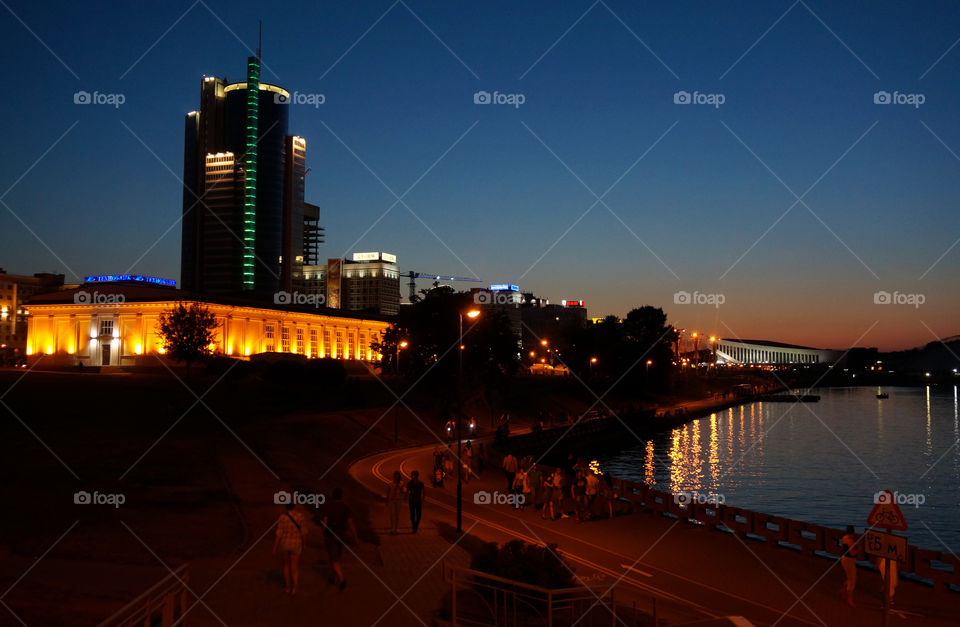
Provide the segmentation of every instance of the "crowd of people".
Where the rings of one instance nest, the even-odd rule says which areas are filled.
[[[604,474],[590,467],[582,457],[575,459],[572,453],[568,455],[565,463],[554,468],[538,465],[530,454],[519,460],[509,451],[502,460],[502,469],[506,479],[508,493],[515,497],[509,501],[518,509],[525,509],[528,505],[540,513],[542,519],[556,520],[575,517],[579,523],[605,515],[614,517],[619,496],[618,488],[609,473]]]

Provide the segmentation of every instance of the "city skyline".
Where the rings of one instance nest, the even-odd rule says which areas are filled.
[[[324,7],[261,17],[252,3],[154,8],[139,24],[121,8],[93,16],[74,6],[54,16],[20,2],[8,5],[2,27],[5,54],[18,56],[10,80],[35,99],[5,101],[0,264],[11,273],[58,272],[71,284],[90,274],[129,273],[179,278],[183,115],[199,106],[196,87],[203,74],[242,82],[241,62],[257,48],[257,19],[265,17],[262,79],[291,91],[290,126],[307,140],[307,202],[318,205],[326,237],[319,258],[342,257],[363,249],[397,253],[401,269],[480,277],[487,283],[510,282],[551,300],[584,299],[591,316],[620,315],[644,303],[663,307],[673,325],[730,338],[760,338],[816,347],[877,346],[884,350],[908,348],[960,333],[952,313],[960,303],[951,279],[958,266],[957,176],[960,130],[954,113],[960,94],[949,79],[957,69],[957,8],[882,6],[870,12],[805,3],[741,4],[725,11],[685,7],[640,8],[611,2],[564,7],[495,5],[467,9],[401,2],[362,7]]]

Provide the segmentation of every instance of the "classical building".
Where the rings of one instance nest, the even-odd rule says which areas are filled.
[[[23,305],[35,294],[59,289],[64,284],[64,275],[58,274],[39,273],[31,276],[8,274],[0,267],[0,365],[14,364],[20,362],[26,354],[28,327],[28,311]]]
[[[63,366],[156,366],[164,351],[157,327],[159,315],[179,303],[202,302],[215,316],[219,324],[212,350],[226,356],[244,359],[263,353],[286,353],[310,357],[376,361],[380,358],[370,347],[390,325],[382,318],[304,306],[268,307],[257,301],[197,296],[168,286],[121,282],[86,283],[75,289],[36,295],[26,305],[29,320],[25,350],[29,364],[41,361],[46,365]]]

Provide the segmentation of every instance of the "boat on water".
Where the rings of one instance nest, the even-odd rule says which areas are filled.
[[[877,399],[885,399],[889,398],[889,394],[885,392],[878,388],[878,390],[876,396]]]

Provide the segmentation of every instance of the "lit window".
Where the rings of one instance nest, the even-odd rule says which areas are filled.
[[[104,336],[104,335],[113,336],[113,319],[109,320],[100,320],[100,331],[99,335]]]
[[[290,342],[289,327],[281,327],[281,352],[290,352]]]
[[[304,354],[304,330],[301,328],[297,328],[296,339],[297,353]]]
[[[311,329],[310,334],[310,354],[314,357],[318,356],[318,334],[316,329]]]

